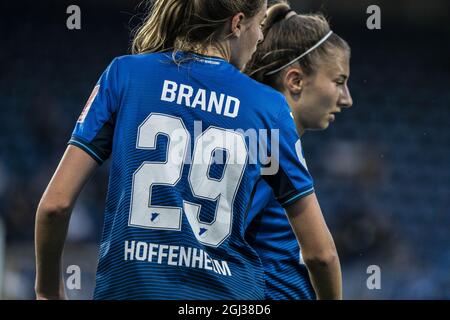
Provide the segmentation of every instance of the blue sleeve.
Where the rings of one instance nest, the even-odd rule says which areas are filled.
[[[265,180],[260,180],[255,187],[254,195],[252,199],[252,203],[250,208],[247,214],[245,226],[246,229],[257,216],[264,211],[264,210],[273,199],[274,197],[273,192],[271,188]]]
[[[118,74],[117,59],[115,59],[108,67],[102,75],[93,90],[77,122],[71,138],[68,144],[76,146],[80,148],[86,152],[101,165],[105,161],[109,158],[112,150],[112,143],[114,132],[117,111],[119,108],[119,101]]]
[[[269,175],[263,175],[263,177],[268,183],[272,187],[275,197],[282,207],[286,207],[292,204],[297,200],[314,192],[313,180],[309,173],[303,156],[300,139],[297,133],[293,119],[286,101],[283,96],[283,104],[280,108],[280,112],[278,117],[278,121],[274,128],[278,134],[272,133],[270,146],[271,158],[271,165],[276,164],[274,172]]]

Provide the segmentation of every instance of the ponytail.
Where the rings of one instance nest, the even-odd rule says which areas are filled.
[[[293,62],[297,63],[305,74],[310,74],[314,72],[324,56],[327,57],[338,49],[344,50],[350,53],[350,48],[344,40],[334,33],[331,33],[329,24],[326,18],[320,14],[296,14],[286,2],[281,2],[269,8],[267,18],[263,28],[265,40],[259,45],[251,61],[247,64],[245,72],[254,79],[260,82],[279,89],[280,85],[279,81],[281,73],[276,71],[285,70]],[[316,45],[320,43],[320,47]]]
[[[190,8],[193,0],[156,0],[152,10],[145,20],[141,27],[137,30],[132,46],[132,52],[135,54],[149,52],[159,52],[169,50],[175,46],[175,40],[182,30],[188,18],[191,14],[192,9]]]
[[[294,12],[291,8],[287,3],[282,2],[272,6],[268,9],[267,16],[267,17],[264,23],[263,32],[265,34],[277,23],[281,22],[283,20],[292,12]]]
[[[202,50],[209,45],[214,45],[218,43],[227,24],[233,16],[240,12],[244,13],[247,18],[254,17],[262,8],[266,0],[155,0],[151,10],[141,27],[136,30],[132,46],[132,54],[159,52],[172,50],[177,51]]]

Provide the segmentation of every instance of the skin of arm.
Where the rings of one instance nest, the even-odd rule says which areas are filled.
[[[303,259],[308,269],[312,284],[316,292],[318,299],[334,299],[338,300],[342,299],[342,278],[340,264],[338,254],[331,234],[327,226],[321,211],[316,195],[314,193],[297,201],[286,208],[287,214],[291,225],[301,248]]]
[[[86,183],[98,167],[98,163],[82,150],[74,146],[68,146],[54,174],[41,199],[37,209],[35,227],[36,282],[35,287],[36,297],[38,300],[61,299],[65,299],[64,286],[62,279],[62,267],[61,260],[71,213],[77,198]]]

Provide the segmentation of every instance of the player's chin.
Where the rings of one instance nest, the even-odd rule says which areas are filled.
[[[331,119],[328,115],[326,118],[322,119],[322,120],[318,125],[318,129],[321,130],[326,130],[334,120],[335,119]]]
[[[312,125],[310,124],[307,128],[307,130],[314,131],[321,131],[326,130],[329,126],[329,122],[328,120],[324,120],[316,123]]]
[[[324,118],[322,122],[323,129],[327,129],[330,125],[331,123],[335,122],[336,118],[335,114],[327,114]]]

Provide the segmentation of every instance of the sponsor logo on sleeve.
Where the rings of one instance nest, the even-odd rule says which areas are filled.
[[[101,85],[96,85],[98,86],[95,86],[88,100],[85,105],[81,114],[77,122],[79,123],[83,123],[87,115],[88,114],[93,102],[95,99],[98,93],[100,86]]]

